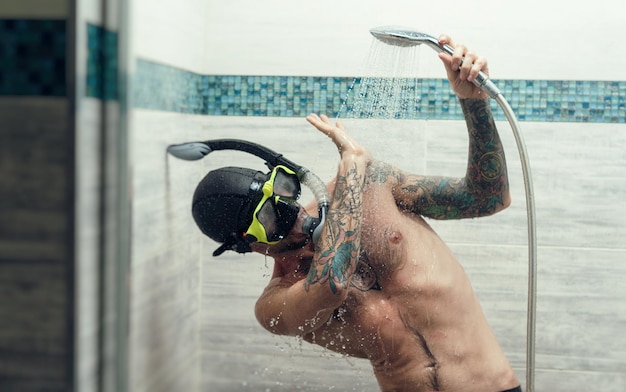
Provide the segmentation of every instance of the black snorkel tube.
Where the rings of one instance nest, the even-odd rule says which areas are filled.
[[[167,152],[180,159],[192,161],[201,159],[213,151],[226,150],[235,150],[245,152],[256,156],[266,161],[266,165],[271,169],[278,165],[282,165],[294,171],[300,182],[309,188],[312,192],[317,202],[319,214],[319,218],[309,216],[304,223],[303,230],[310,235],[315,244],[319,240],[330,204],[330,199],[327,188],[321,179],[308,169],[286,158],[281,154],[259,144],[239,139],[216,139],[206,141],[185,143],[168,146]]]

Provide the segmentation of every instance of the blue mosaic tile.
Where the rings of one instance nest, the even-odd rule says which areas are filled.
[[[0,19],[0,95],[63,96],[67,94],[66,79],[66,20],[61,20]]]
[[[202,76],[203,82],[203,95],[206,99],[206,105],[202,112],[212,115],[265,116],[276,116],[299,117],[307,115],[310,111],[333,113],[340,105],[340,89],[335,93],[328,91],[334,80],[345,84],[353,79],[336,78],[269,76]]]
[[[135,106],[141,108],[195,114],[208,114],[206,110],[209,100],[215,100],[222,97],[215,97],[215,86],[209,86],[206,81],[206,77],[176,68],[148,61],[138,60],[136,72],[133,83],[133,99]],[[225,95],[226,100],[230,99]],[[208,96],[213,93],[213,97]]]
[[[460,120],[463,116],[458,101],[450,89],[446,79],[399,79],[297,76],[209,75],[200,75],[165,65],[138,59],[135,80],[134,100],[135,107],[198,114],[222,116],[259,116],[302,117],[312,112],[325,113],[334,117]],[[520,121],[626,123],[626,81],[558,81],[536,80],[494,80],[512,107]],[[495,119],[505,120],[505,116],[492,99]],[[390,104],[384,100],[393,101],[394,109],[389,111]]]
[[[87,24],[88,46],[87,71],[86,90],[85,95],[91,97],[107,100],[116,100],[118,97],[118,33],[91,24]]]

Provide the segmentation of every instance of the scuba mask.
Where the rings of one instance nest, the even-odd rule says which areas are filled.
[[[255,241],[270,244],[275,244],[285,237],[293,227],[300,211],[300,207],[296,200],[300,197],[301,191],[300,183],[295,173],[287,167],[280,165],[277,166],[269,173],[268,180],[262,184],[261,189],[263,195],[261,199],[254,209],[252,216],[252,221],[244,235],[245,235],[251,243]],[[252,187],[258,187],[259,183],[253,181]]]
[[[330,203],[330,198],[325,184],[311,171],[287,159],[280,154],[259,144],[237,139],[218,139],[200,142],[192,142],[168,146],[167,152],[180,159],[191,161],[201,159],[213,151],[224,150],[236,150],[246,152],[264,159],[271,170],[268,174],[247,168],[225,167],[210,171],[198,185],[194,194],[192,206],[193,218],[202,232],[212,239],[222,244],[212,255],[217,256],[227,250],[233,250],[239,253],[251,252],[251,242],[260,242],[270,244],[277,243],[290,232],[298,217],[301,208],[297,201],[301,193],[301,184],[307,186],[312,192],[317,202],[319,217],[307,216],[303,223],[302,230],[310,235],[314,244],[319,240]]]

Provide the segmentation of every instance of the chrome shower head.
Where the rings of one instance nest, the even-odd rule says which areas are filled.
[[[384,43],[395,46],[408,47],[425,44],[438,52],[446,51],[449,55],[453,53],[453,49],[448,45],[440,45],[438,40],[433,36],[413,30],[412,29],[398,26],[382,26],[370,30],[370,32],[375,38]]]
[[[433,36],[408,28],[397,26],[382,26],[370,30],[370,33],[378,40],[389,45],[395,46],[408,47],[425,44],[433,49],[437,52],[444,52],[453,56],[454,50],[450,45],[440,45],[438,40]],[[495,84],[483,72],[479,72],[473,83],[484,91],[492,98],[494,98],[501,93]]]

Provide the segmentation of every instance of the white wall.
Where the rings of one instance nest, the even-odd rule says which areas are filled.
[[[385,25],[401,25],[416,28],[435,36],[444,32],[465,43],[489,58],[492,64],[492,79],[567,79],[620,80],[626,65],[626,56],[620,55],[620,45],[626,33],[622,15],[626,12],[626,4],[617,0],[600,0],[592,2],[571,2],[559,0],[535,0],[515,2],[490,0],[477,3],[456,0],[444,1],[379,0],[351,1],[318,0],[307,3],[284,0],[238,0],[224,1],[188,0],[181,2],[170,0],[135,0],[135,42],[142,43],[137,48],[137,55],[205,74],[264,75],[311,75],[356,76],[362,69],[362,61],[371,43],[370,28]],[[431,70],[429,77],[442,76],[439,69]]]

